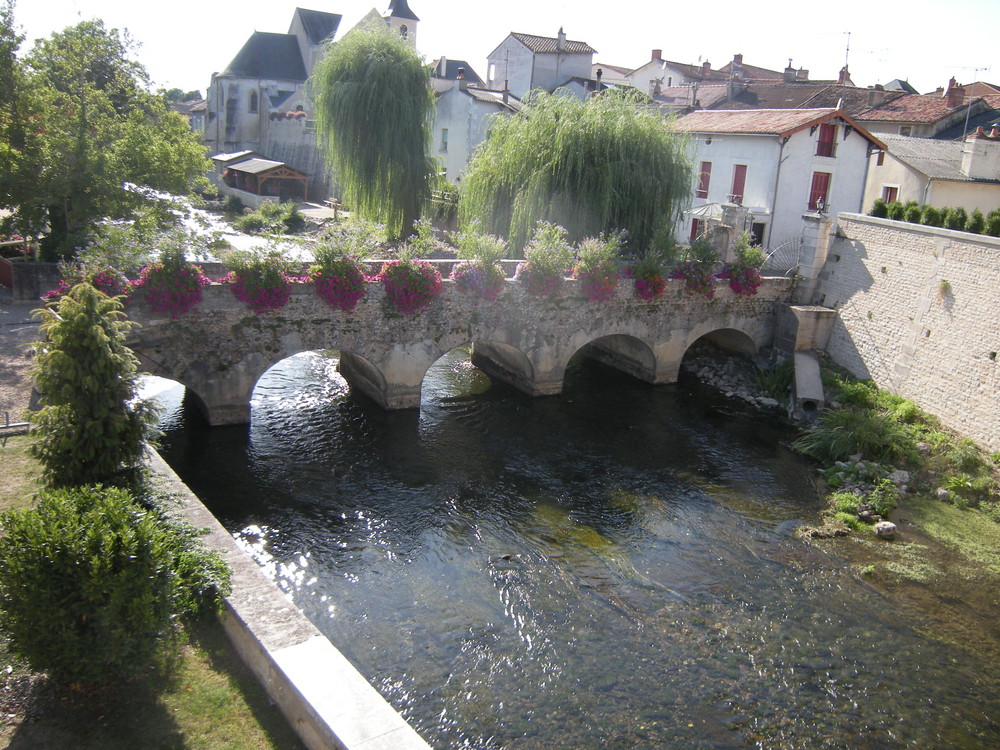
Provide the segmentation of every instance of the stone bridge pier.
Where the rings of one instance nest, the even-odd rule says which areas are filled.
[[[294,285],[289,303],[280,310],[257,316],[248,311],[225,284],[206,287],[199,307],[176,320],[153,316],[139,291],[128,306],[128,316],[140,324],[128,338],[144,371],[183,383],[212,425],[248,423],[250,398],[257,381],[274,363],[305,350],[339,350],[341,373],[350,386],[388,410],[419,407],[423,377],[437,360],[458,346],[472,346],[472,362],[490,376],[535,397],[561,393],[567,363],[580,352],[653,385],[676,381],[685,351],[703,336],[726,348],[750,354],[773,343],[777,315],[792,299],[793,281],[768,277],[754,297],[738,296],[720,281],[714,299],[686,295],[681,281],[670,281],[666,292],[655,301],[644,301],[634,294],[630,280],[620,280],[616,298],[603,302],[587,301],[576,281],[569,281],[555,297],[542,299],[530,296],[512,279],[494,304],[475,301],[446,281],[441,296],[419,315],[405,317],[390,308],[380,284],[370,284],[365,297],[351,313],[330,309],[307,284]]]

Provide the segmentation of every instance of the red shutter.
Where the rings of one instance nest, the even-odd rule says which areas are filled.
[[[730,196],[730,202],[738,204],[742,204],[744,196],[747,169],[746,165],[738,164],[734,166],[732,188]]]
[[[836,126],[832,124],[825,123],[820,125],[819,138],[817,146],[817,155],[830,157],[834,156],[835,150]]]
[[[692,244],[696,241],[701,233],[701,228],[702,222],[695,218],[692,222],[690,241]]]
[[[823,204],[822,208],[825,209],[829,206],[828,194],[831,174],[824,172],[813,172],[812,181],[808,205],[808,209],[815,210],[819,209],[818,202],[821,198]]]
[[[712,162],[701,162],[701,167],[698,185],[696,193],[696,197],[701,198],[707,198],[709,189],[711,174]]]

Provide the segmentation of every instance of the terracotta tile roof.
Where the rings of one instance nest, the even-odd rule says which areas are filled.
[[[811,82],[750,82],[735,95],[717,103],[713,106],[718,109],[786,109],[799,108],[819,90],[829,84]]]
[[[661,89],[659,94],[652,97],[654,101],[667,111],[675,112],[685,109],[710,108],[717,102],[726,98],[728,87],[724,84],[699,84],[695,92],[696,102],[693,107],[691,103],[692,93],[692,87],[688,86],[665,87]]]
[[[883,122],[895,122],[919,124],[929,124],[934,123],[954,113],[955,108],[949,108],[947,104],[947,97],[940,94],[905,94],[875,107],[866,107],[854,116],[860,121]]]
[[[869,109],[868,98],[870,92],[867,88],[839,85],[824,86],[802,103],[801,108],[839,107],[849,115],[857,119],[860,112]],[[886,101],[892,101],[906,94],[900,91],[885,91]]]
[[[815,109],[712,110],[698,110],[676,120],[675,127],[683,132],[749,135],[774,135],[780,137],[788,137],[800,131],[826,121],[836,116],[855,129],[860,135],[879,147],[883,147],[882,142],[869,133],[841,111],[834,108]]]
[[[963,87],[967,96],[980,97],[984,97],[1000,94],[1000,86],[984,82],[975,82],[975,83],[964,85]]]
[[[585,42],[566,40],[562,51],[558,47],[558,38],[545,37],[515,32],[511,32],[510,36],[519,41],[532,51],[538,53],[552,53],[561,52],[565,54],[595,54],[597,51]]]

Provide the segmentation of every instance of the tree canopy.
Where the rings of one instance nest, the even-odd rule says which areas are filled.
[[[22,234],[44,234],[42,246],[45,259],[69,257],[75,249],[84,245],[94,226],[104,218],[128,218],[155,200],[149,192],[134,187],[186,194],[210,167],[203,147],[182,117],[168,110],[164,97],[150,92],[147,72],[132,56],[132,46],[127,36],[97,20],[82,22],[37,43],[22,61],[15,57],[19,38],[14,30],[11,0],[0,6],[0,74],[13,80],[15,94],[0,102],[3,126],[0,132],[0,158],[6,168],[0,175],[0,204],[12,210],[6,226]]]
[[[417,54],[407,42],[379,23],[368,28],[354,30],[333,46],[313,71],[313,89],[316,105],[317,128],[330,165],[350,207],[363,218],[384,224],[390,236],[399,237],[409,233],[429,195],[434,163],[429,157],[430,124],[434,101],[428,73]]]
[[[494,120],[487,140],[474,153],[460,186],[459,215],[463,225],[478,224],[481,230],[509,238],[513,247],[523,247],[538,221],[546,221],[565,226],[573,243],[590,236],[624,230],[631,247],[643,251],[659,232],[668,232],[690,190],[691,174],[683,137],[676,133],[658,110],[650,108],[641,95],[627,92],[608,91],[583,101],[561,92],[530,94],[519,114]]]

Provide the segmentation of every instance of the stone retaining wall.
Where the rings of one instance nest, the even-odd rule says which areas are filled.
[[[871,378],[881,386],[916,403],[939,417],[943,423],[994,451],[1000,450],[1000,265],[1000,239],[852,214],[840,214],[813,302],[837,309],[838,314],[827,349],[833,359],[859,377]]]

